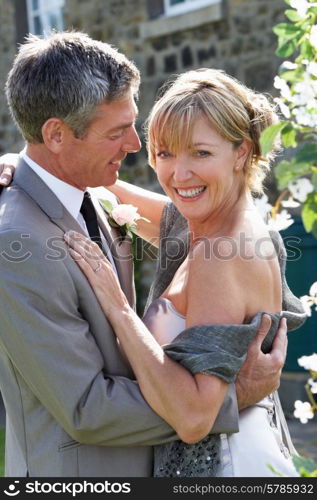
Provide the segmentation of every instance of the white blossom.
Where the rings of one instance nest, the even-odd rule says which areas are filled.
[[[302,203],[306,201],[308,194],[314,191],[314,187],[310,180],[306,178],[302,178],[296,180],[289,183],[288,188],[291,193],[293,198],[294,198]]]
[[[317,297],[317,281],[313,283],[310,288],[309,293],[311,297]]]
[[[265,221],[267,220],[267,216],[271,210],[272,209],[272,205],[269,203],[268,202],[268,198],[266,194],[263,194],[260,198],[256,198],[254,199],[254,203],[257,209]]]
[[[291,70],[296,69],[298,65],[297,64],[290,61],[283,61],[281,65],[281,69]]]
[[[281,111],[285,118],[289,119],[291,117],[291,113],[289,107],[285,104],[283,100],[279,98],[274,98],[274,100],[279,107]]]
[[[297,106],[305,106],[309,108],[313,108],[316,104],[317,86],[317,81],[311,79],[309,73],[305,72],[303,76],[305,79],[296,83],[293,88],[295,93],[288,99]]]
[[[297,10],[298,14],[303,18],[305,17],[307,13],[307,9],[308,9],[310,5],[308,1],[306,0],[290,0],[290,6]]]
[[[291,94],[290,89],[288,85],[285,80],[279,77],[280,76],[275,76],[274,79],[274,87],[279,90],[280,90],[280,95],[284,98],[288,100],[291,100]]]
[[[308,64],[306,69],[308,74],[317,77],[317,62],[310,61]],[[317,26],[316,27],[317,29]],[[317,50],[317,47],[316,48]]]
[[[309,317],[312,315],[311,308],[313,304],[312,303],[311,297],[307,295],[305,295],[300,297],[300,300],[303,306],[305,314]]]
[[[286,208],[296,208],[300,206],[300,203],[294,200],[293,197],[289,197],[287,200],[283,200],[281,201],[281,205]]]
[[[267,225],[270,230],[280,231],[284,229],[286,229],[293,224],[294,220],[295,219],[292,219],[290,214],[285,209],[278,213],[276,214],[274,218],[270,218]]]
[[[311,370],[312,371],[317,372],[317,354],[315,353],[311,354],[313,355],[307,356],[303,356],[299,358],[298,359],[297,361],[299,365],[300,366],[307,370]]]
[[[313,378],[309,378],[308,381],[309,386],[310,384],[310,390],[313,394],[317,394],[317,380],[316,382]]]
[[[309,112],[305,106],[301,106],[303,107],[296,108],[292,110],[292,112],[295,117],[296,122],[301,125],[306,126],[313,128],[317,128],[317,112],[311,113]]]
[[[314,413],[311,405],[307,402],[303,402],[299,400],[296,400],[294,404],[295,407],[294,416],[300,420],[303,424],[308,422],[308,420],[313,418],[314,417]]]

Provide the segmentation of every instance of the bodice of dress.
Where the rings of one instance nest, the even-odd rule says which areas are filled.
[[[152,334],[161,345],[167,344],[173,341],[175,337],[185,329],[185,318],[181,314],[177,312],[170,300],[166,298],[160,297],[152,302],[143,318],[143,321]]]

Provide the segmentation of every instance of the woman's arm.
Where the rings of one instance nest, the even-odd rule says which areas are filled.
[[[115,275],[108,261],[104,259],[98,247],[82,236],[73,233],[73,238],[66,236],[66,241],[76,251],[70,250],[72,255],[87,277],[98,299],[105,314],[111,323],[130,362],[138,381],[143,395],[153,410],[157,413],[174,428],[182,440],[189,443],[196,442],[203,438],[211,429],[221,406],[227,390],[228,384],[215,375],[192,374],[179,364],[168,357],[143,323],[129,306]],[[96,265],[96,258],[100,258],[101,268],[96,274],[93,270]]]
[[[121,203],[127,204],[131,204],[138,207],[138,211],[142,217],[149,219],[150,223],[140,220],[138,223],[138,235],[142,238],[148,241],[155,246],[159,246],[160,224],[163,210],[168,200],[166,196],[134,185],[120,180],[118,180],[113,186],[107,186],[107,189],[114,193],[119,199]]]
[[[138,228],[138,235],[152,244],[157,247],[159,246],[160,224],[163,210],[168,200],[164,195],[141,188],[123,181],[118,180],[114,185],[105,187],[112,192],[120,199],[121,203],[127,204],[131,204],[138,207],[139,214],[150,221],[150,223],[139,219],[137,226]],[[11,183],[17,163],[19,158],[18,154],[7,153],[7,154],[0,156],[0,186],[6,186]]]

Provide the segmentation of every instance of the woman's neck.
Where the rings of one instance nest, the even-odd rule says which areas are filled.
[[[188,223],[191,242],[203,237],[216,237],[225,235],[229,236],[234,232],[238,224],[243,221],[244,217],[246,211],[254,210],[254,205],[250,192],[244,190],[236,200],[232,199],[232,201],[224,204],[217,210],[214,211],[206,220],[202,220],[188,219]]]

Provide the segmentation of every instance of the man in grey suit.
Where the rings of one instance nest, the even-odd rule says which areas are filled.
[[[97,201],[85,194],[87,187],[108,186],[116,181],[121,162],[128,153],[139,150],[140,142],[134,126],[137,113],[135,99],[139,85],[139,73],[134,64],[107,44],[92,40],[85,33],[55,33],[46,39],[31,37],[21,46],[7,81],[7,97],[14,118],[26,141],[26,148],[20,158],[12,185],[2,192],[0,200],[0,273],[1,277],[0,386],[6,409],[6,476],[52,476],[79,477],[152,476],[152,445],[177,439],[175,432],[150,409],[141,394],[130,367],[117,342],[116,337],[86,279],[67,251],[63,238],[65,232],[72,229],[95,238],[112,263],[130,303],[134,304],[132,262],[129,240],[120,244]],[[257,401],[276,388],[284,358],[285,336],[281,336],[282,349],[278,349],[269,357],[261,358],[258,346],[254,344],[238,383],[238,399],[241,407]],[[234,432],[238,430],[236,389],[232,385],[212,432]],[[252,368],[256,363],[258,371],[250,383]],[[97,216],[97,233],[93,228]]]

